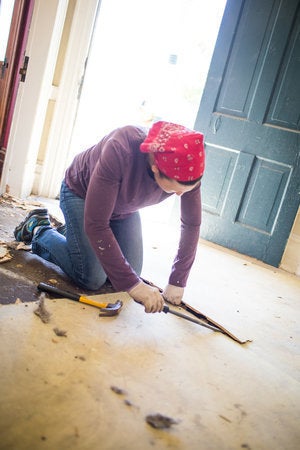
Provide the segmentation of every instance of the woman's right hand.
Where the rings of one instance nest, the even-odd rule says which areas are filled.
[[[164,300],[158,288],[147,284],[142,281],[127,293],[136,301],[144,305],[146,313],[150,313],[161,312],[164,306]]]

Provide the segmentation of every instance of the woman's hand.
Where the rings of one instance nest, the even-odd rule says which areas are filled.
[[[175,286],[168,284],[164,290],[163,293],[163,297],[169,302],[175,305],[180,305],[181,302],[183,297],[184,292],[184,288],[182,287]]]
[[[164,302],[163,297],[157,287],[151,286],[141,281],[141,282],[128,292],[131,297],[136,301],[144,305],[146,313],[150,313],[161,312],[164,306]]]

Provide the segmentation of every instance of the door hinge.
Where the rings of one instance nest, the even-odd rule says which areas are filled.
[[[4,61],[0,61],[1,70],[1,74],[0,78],[3,79],[5,74],[5,72],[8,67],[8,62],[6,57],[5,55]]]
[[[28,66],[29,58],[28,56],[25,56],[24,60],[23,67],[20,68],[19,73],[21,76],[20,82],[21,80],[21,82],[25,82],[27,71]]]

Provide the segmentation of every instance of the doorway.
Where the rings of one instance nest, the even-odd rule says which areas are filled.
[[[119,126],[130,124],[150,125],[152,121],[160,118],[180,123],[188,127],[193,128],[225,5],[227,0],[212,0],[208,2],[200,2],[196,0],[156,0],[147,1],[135,0],[102,0],[97,19],[86,67],[79,105],[72,138],[71,148],[72,156],[96,142],[106,133]]]

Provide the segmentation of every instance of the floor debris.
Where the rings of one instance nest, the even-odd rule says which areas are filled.
[[[81,355],[77,355],[73,358],[78,359],[82,361],[86,361],[86,360],[85,356]]]
[[[119,395],[126,395],[126,391],[116,386],[112,386],[110,387],[112,391]]]
[[[54,333],[58,336],[61,337],[67,337],[67,331],[59,329],[60,328],[54,327],[56,328],[53,328]]]
[[[45,293],[41,293],[39,299],[39,303],[37,309],[34,310],[34,313],[38,316],[39,316],[43,323],[49,323],[51,315],[52,314],[48,312],[45,306]]]
[[[11,254],[10,254],[6,243],[0,243],[0,263],[3,263],[10,260],[12,258]]]
[[[220,414],[219,413],[219,417],[226,421],[227,422],[231,423],[232,421],[225,416]]]
[[[179,423],[178,421],[166,416],[162,415],[158,413],[159,414],[147,415],[145,419],[148,424],[154,428],[159,429],[166,429],[171,427],[171,426]]]
[[[130,407],[134,406],[133,405],[131,401],[127,399],[125,399],[124,402],[124,404]]]
[[[34,208],[35,207],[39,207],[43,205],[39,202],[33,201],[32,200],[28,201],[17,198],[12,196],[7,193],[3,193],[0,197],[0,203],[10,205],[14,207],[20,208],[25,210],[29,210]]]

